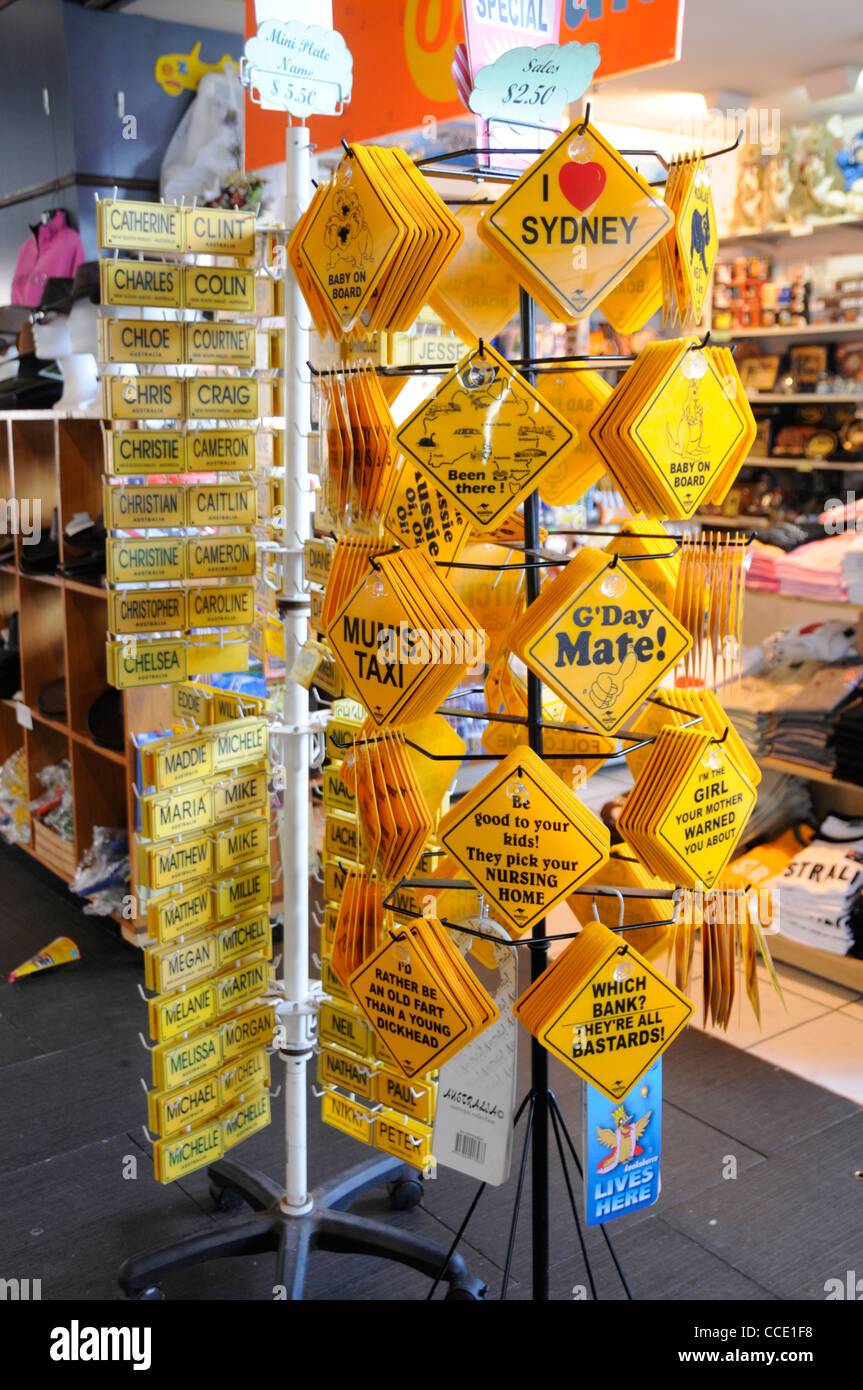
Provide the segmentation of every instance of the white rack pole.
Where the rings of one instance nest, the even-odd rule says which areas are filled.
[[[283,967],[284,997],[290,1007],[279,1015],[284,1028],[286,1169],[282,1210],[298,1216],[311,1209],[307,1177],[307,1066],[312,1055],[308,1015],[301,1006],[309,997],[309,732],[283,734],[283,757],[286,774],[280,828],[284,922]],[[285,546],[282,612],[286,673],[290,671],[296,654],[308,637],[309,596],[303,593],[303,543],[310,533],[310,497],[307,480],[307,434],[310,418],[310,391],[308,365],[308,311],[291,268],[283,262],[285,327],[284,384],[285,422],[283,440]],[[288,125],[286,143],[286,228],[292,231],[307,203],[311,190],[309,129],[303,125]],[[287,729],[307,729],[310,714],[307,690],[285,676],[283,722]]]

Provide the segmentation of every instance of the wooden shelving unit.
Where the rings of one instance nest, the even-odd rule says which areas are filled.
[[[22,700],[0,699],[0,762],[20,747],[25,749],[30,800],[40,795],[39,770],[64,758],[70,762],[74,813],[74,840],[66,841],[41,825],[31,824],[31,842],[24,849],[68,883],[92,840],[94,826],[134,829],[135,749],[129,731],[155,727],[166,713],[162,692],[126,692],[123,697],[126,732],[124,751],[107,750],[94,743],[87,728],[87,713],[94,700],[106,689],[105,654],[107,615],[106,592],[99,581],[68,580],[52,575],[26,576],[16,568],[24,538],[16,536],[16,565],[0,565],[0,622],[4,627],[12,611],[19,613]],[[0,416],[0,497],[40,502],[42,530],[50,528],[55,507],[58,513],[60,555],[63,559],[63,530],[75,513],[87,511],[95,519],[101,508],[103,459],[100,421],[89,416],[57,416],[49,412],[15,412]],[[48,683],[62,677],[66,679],[67,717],[62,723],[38,712],[38,694]],[[125,939],[138,943],[134,920],[116,917]],[[21,705],[28,707],[30,728],[21,723]]]

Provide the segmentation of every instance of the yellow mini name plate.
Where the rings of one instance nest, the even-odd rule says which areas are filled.
[[[221,1118],[224,1148],[226,1152],[239,1143],[258,1132],[270,1123],[270,1100],[268,1091],[263,1090],[245,1100],[236,1108]]]
[[[148,1001],[149,1027],[150,1036],[161,1042],[168,1042],[186,1033],[195,1031],[215,1019],[215,992],[208,980],[173,994],[156,996]]]
[[[374,1114],[373,1146],[400,1159],[414,1167],[426,1172],[435,1165],[431,1151],[432,1133],[431,1128],[415,1119],[407,1118],[400,1112],[384,1108]]]
[[[227,418],[256,419],[259,413],[259,394],[257,380],[247,378],[210,376],[186,378],[186,413],[190,420]]]
[[[230,584],[189,590],[187,594],[187,626],[191,629],[213,627],[248,626],[255,621],[255,586]]]
[[[179,484],[145,485],[123,483],[104,485],[103,493],[105,525],[110,530],[166,529],[179,528],[185,525],[185,488]]]
[[[216,867],[213,841],[208,835],[202,834],[183,839],[166,846],[143,846],[140,854],[139,873],[142,883],[153,891],[157,891],[210,877]]]
[[[185,266],[183,270],[183,306],[190,309],[218,311],[222,310],[253,314],[256,310],[255,273],[251,270],[221,267]]]
[[[134,260],[101,259],[99,263],[101,298],[103,304],[126,306],[183,308],[183,271],[181,266],[159,263],[144,263]]]
[[[213,896],[208,883],[190,889],[180,894],[166,894],[149,900],[147,904],[147,919],[149,934],[163,944],[167,944],[180,937],[194,934],[197,930],[209,926],[213,919]]]
[[[368,1108],[333,1091],[326,1091],[322,1098],[321,1118],[323,1122],[336,1128],[365,1144],[370,1145],[372,1141],[372,1114]]]
[[[337,1085],[360,1100],[374,1100],[376,1075],[370,1068],[355,1058],[334,1049],[321,1049],[318,1059],[318,1079],[324,1085]]]
[[[191,831],[207,829],[214,823],[214,794],[211,786],[201,785],[141,797],[139,802],[143,832],[153,841]]]
[[[107,670],[109,683],[119,690],[184,681],[189,677],[188,648],[184,642],[176,640],[167,641],[151,640],[140,642],[133,638],[127,638],[125,642],[106,642]]]
[[[218,208],[186,208],[183,213],[184,248],[190,252],[220,255],[253,256],[256,251],[256,220],[254,212],[240,211]]]
[[[184,985],[194,984],[213,975],[218,968],[218,954],[215,939],[210,933],[175,944],[145,948],[145,976],[147,987],[161,994],[172,992]]]
[[[248,861],[262,859],[269,856],[269,821],[266,817],[245,822],[221,831],[217,830],[213,840],[216,871],[221,873],[230,868]]]
[[[154,1084],[161,1090],[171,1090],[195,1080],[220,1066],[222,1062],[222,1042],[220,1030],[214,1027],[177,1042],[171,1041],[154,1048],[151,1053]]]
[[[188,472],[237,471],[253,471],[257,466],[257,433],[253,430],[244,428],[226,429],[199,429],[189,430],[185,437]]]
[[[214,1162],[223,1155],[224,1149],[223,1135],[221,1122],[217,1119],[198,1127],[179,1138],[159,1139],[154,1145],[154,1156],[155,1174],[158,1181],[164,1184],[174,1181]]]
[[[186,455],[186,435],[180,430],[123,429],[105,431],[106,459],[106,472],[113,475],[140,476],[152,474],[185,472],[187,464]]]
[[[154,588],[145,590],[113,590],[108,592],[108,630],[115,634],[143,634],[184,630],[187,625],[186,592],[181,588]]]
[[[186,562],[188,578],[223,578],[253,576],[256,570],[256,540],[253,532],[219,537],[190,538],[187,544]]]
[[[101,360],[105,362],[117,364],[178,364],[184,362],[185,340],[183,325],[176,322],[133,319],[119,319],[99,318]]]
[[[186,362],[195,365],[213,364],[252,368],[256,366],[256,326],[252,324],[228,322],[196,322],[186,324],[184,330],[184,349]]]
[[[110,584],[125,584],[169,581],[183,579],[185,575],[186,545],[184,539],[171,537],[153,538],[109,538],[107,542],[107,577]]]
[[[257,491],[254,483],[225,483],[194,486],[187,489],[187,525],[196,527],[249,526],[257,522]]]
[[[110,376],[103,378],[103,413],[107,419],[149,420],[156,419],[182,419],[185,415],[185,403],[184,380],[178,377],[129,376]]]
[[[176,205],[109,199],[99,199],[98,204],[98,246],[103,249],[123,249],[179,252],[185,247],[182,210]]]

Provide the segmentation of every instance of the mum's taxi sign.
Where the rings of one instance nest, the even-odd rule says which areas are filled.
[[[283,110],[303,119],[318,114],[338,114],[351,95],[353,60],[341,34],[334,30],[292,19],[266,18],[258,27],[257,34],[247,40],[240,68],[241,81],[249,88],[251,98],[265,108]]]

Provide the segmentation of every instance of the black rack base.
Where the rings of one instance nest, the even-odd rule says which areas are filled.
[[[245,1205],[252,1209],[166,1247],[128,1258],[121,1267],[118,1284],[128,1299],[164,1300],[160,1280],[171,1272],[230,1256],[272,1252],[276,1255],[274,1284],[288,1301],[302,1300],[310,1255],[315,1250],[374,1256],[407,1265],[434,1280],[448,1282],[447,1300],[477,1301],[485,1298],[488,1290],[481,1280],[469,1274],[463,1258],[430,1241],[377,1221],[352,1215],[347,1210],[356,1199],[377,1185],[390,1184],[390,1205],[398,1209],[411,1209],[422,1199],[422,1179],[399,1161],[385,1156],[355,1166],[313,1192],[314,1206],[307,1215],[290,1216],[280,1209],[281,1189],[274,1179],[232,1160],[223,1160],[209,1168],[210,1190],[218,1206],[227,1211]]]

